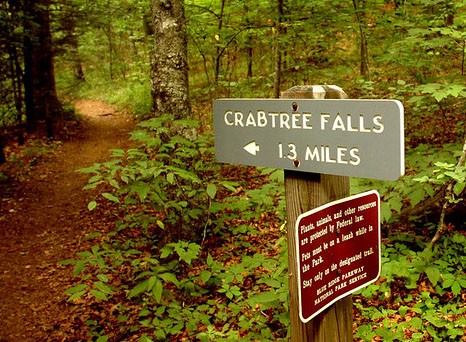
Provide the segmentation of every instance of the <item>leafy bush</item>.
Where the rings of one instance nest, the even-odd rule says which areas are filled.
[[[457,182],[455,186],[455,194],[461,193],[465,186],[464,175],[464,167],[455,171],[455,164],[462,145],[458,144],[446,144],[441,147],[436,147],[420,144],[418,147],[409,149],[406,154],[406,175],[401,178],[396,182],[378,181],[363,179],[352,179],[351,190],[356,193],[372,189],[377,189],[381,196],[381,217],[383,222],[388,223],[396,222],[404,209],[417,206],[422,202],[437,193],[448,181],[453,180]],[[418,217],[412,217],[412,221]]]
[[[404,237],[400,234],[393,234],[383,247],[382,266],[382,273],[379,281],[361,290],[356,303],[357,310],[360,314],[360,323],[355,333],[355,337],[361,341],[370,341],[378,336],[384,340],[423,341],[427,340],[437,341],[456,340],[465,333],[466,325],[465,309],[462,298],[466,293],[466,265],[464,261],[466,236],[457,232],[446,237],[441,245],[436,245],[434,250],[429,249],[421,237],[413,235]],[[365,302],[378,303],[374,305],[364,305]]]
[[[132,132],[132,139],[141,144],[140,148],[112,151],[113,160],[102,164],[97,164],[79,171],[93,175],[85,189],[94,188],[105,184],[109,190],[102,193],[103,197],[128,209],[135,207],[135,211],[131,209],[122,228],[139,226],[148,236],[157,240],[173,240],[184,239],[199,241],[203,230],[207,229],[211,219],[223,207],[212,203],[218,192],[223,188],[234,193],[237,185],[235,182],[222,180],[217,177],[221,167],[214,162],[211,136],[201,136],[192,141],[178,135],[171,136],[169,125],[183,129],[192,129],[197,123],[190,121],[173,121],[172,117],[154,118],[139,124],[140,129]],[[97,205],[97,201],[92,201],[88,207],[93,210]]]
[[[96,242],[90,250],[78,253],[76,259],[66,260],[63,264],[71,265],[78,282],[67,290],[69,301],[79,305],[84,297],[99,308],[105,307],[113,313],[105,318],[88,318],[87,323],[91,336],[118,340],[130,336],[137,337],[141,341],[164,341],[179,337],[204,341],[255,340],[259,339],[276,340],[286,339],[289,321],[287,310],[287,250],[281,230],[282,204],[283,185],[279,182],[283,174],[269,169],[261,170],[220,166],[214,162],[211,136],[201,136],[191,141],[173,133],[169,126],[192,129],[194,122],[174,121],[169,116],[147,120],[140,124],[140,129],[132,133],[133,139],[141,144],[140,148],[113,151],[113,160],[80,170],[91,175],[87,188],[99,188],[102,198],[125,212],[125,216],[107,236],[92,235]],[[237,178],[246,178],[243,173],[248,173],[248,184],[229,180],[227,171]],[[179,230],[178,239],[168,240],[164,238],[164,233]],[[100,210],[100,199],[89,203],[89,209]],[[262,227],[264,220],[270,227]],[[264,233],[271,237],[264,239]]]

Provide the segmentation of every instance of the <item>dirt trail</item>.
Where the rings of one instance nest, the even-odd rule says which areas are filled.
[[[69,282],[69,269],[59,265],[59,261],[73,257],[83,238],[99,219],[89,214],[87,207],[91,194],[81,190],[86,183],[88,176],[75,173],[77,169],[108,160],[109,149],[128,147],[128,132],[134,127],[134,123],[127,117],[101,102],[84,100],[76,103],[76,108],[85,117],[83,134],[77,139],[63,143],[57,155],[34,169],[29,179],[21,184],[10,195],[0,194],[0,342],[64,340],[73,336],[72,325],[63,323],[69,316],[70,306],[65,304],[65,297],[63,293]]]

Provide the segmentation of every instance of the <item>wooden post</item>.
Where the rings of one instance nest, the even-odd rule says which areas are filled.
[[[305,324],[300,320],[299,315],[298,277],[296,248],[295,225],[298,216],[303,213],[326,203],[349,196],[349,177],[328,175],[285,170],[285,188],[287,212],[287,222],[289,255],[288,259],[289,263],[290,314],[291,326],[291,342],[297,342],[310,341],[314,342],[353,341],[352,332],[352,300],[351,296],[346,297],[336,303],[309,322]],[[346,94],[341,88],[333,86],[308,86],[295,86],[282,93],[281,98],[322,99],[332,99],[347,98]]]

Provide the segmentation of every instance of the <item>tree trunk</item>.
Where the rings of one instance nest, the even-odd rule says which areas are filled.
[[[76,81],[81,82],[85,82],[85,77],[79,50],[79,34],[77,30],[77,22],[83,19],[79,17],[80,10],[76,4],[69,0],[62,0],[59,9],[60,15],[58,19],[61,30],[63,30],[66,36],[61,42],[57,42],[56,44],[64,45],[68,45],[69,49],[70,60],[72,64],[73,71],[73,75]]]
[[[217,87],[218,83],[220,74],[221,63],[221,60],[223,53],[225,49],[220,46],[217,46],[216,52],[215,69],[215,84]],[[218,17],[218,25],[217,27],[219,35],[219,39],[221,39],[220,34],[222,30],[223,26],[223,21],[225,5],[226,0],[222,0],[220,13]]]
[[[152,59],[151,82],[154,114],[158,116],[166,114],[172,114],[177,119],[191,117],[191,110],[188,95],[189,90],[188,81],[187,40],[187,34],[185,26],[184,4],[184,0],[151,0],[151,6],[154,29],[154,50]]]
[[[282,68],[282,56],[281,45],[280,41],[282,37],[283,31],[284,2],[284,0],[277,0],[278,20],[275,29],[275,47],[274,45],[275,53],[275,61],[274,72],[275,76],[274,83],[274,97],[279,99],[280,95],[281,80]]]
[[[0,165],[6,162],[6,156],[4,152],[5,145],[4,142],[4,138],[0,132]]]
[[[365,0],[353,0],[353,5],[356,15],[356,17],[359,29],[359,36],[360,40],[359,44],[360,48],[360,73],[362,77],[366,80],[370,79],[369,65],[368,58],[368,46],[366,34],[365,30],[366,30]]]
[[[9,98],[14,100],[14,107],[16,111],[15,116],[15,120],[18,127],[18,142],[21,146],[24,142],[21,126],[23,114],[23,78],[21,44],[23,40],[23,35],[15,28],[21,24],[22,13],[20,3],[14,0],[1,2],[1,9],[2,13],[8,13],[7,19],[0,24],[0,29],[2,33],[2,46],[0,47],[5,53],[2,57],[2,64],[0,67],[0,72],[8,82],[3,83],[1,87],[2,95],[4,99]],[[3,143],[8,143],[5,137]],[[9,103],[8,106],[13,106],[13,103]],[[9,102],[12,100],[6,100]]]
[[[24,72],[25,98],[27,125],[28,131],[52,138],[54,134],[53,129],[54,124],[59,120],[62,112],[62,108],[56,92],[50,24],[49,10],[50,0],[24,0],[24,29],[25,33],[24,40]]]
[[[251,25],[251,22],[249,18],[249,7],[245,1],[243,8],[243,10],[245,14],[245,21],[247,29],[245,41],[246,50],[247,54],[247,73],[246,78],[248,79],[252,78],[253,74],[253,52],[254,42],[251,34],[249,29]]]

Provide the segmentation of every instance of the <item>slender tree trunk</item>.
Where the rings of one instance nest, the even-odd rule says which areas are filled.
[[[71,50],[70,52],[73,64],[74,72],[74,76],[76,80],[80,82],[84,82],[85,81],[85,77],[83,69],[82,64],[81,58],[79,52],[79,47],[78,40],[74,32],[72,35],[70,39],[70,44]]]
[[[22,130],[23,104],[23,75],[22,62],[21,45],[24,37],[15,29],[21,22],[22,15],[20,3],[16,0],[10,0],[1,2],[1,10],[5,13],[9,13],[9,18],[6,22],[2,23],[2,28],[4,36],[9,38],[4,40],[4,47],[8,62],[8,69],[7,71],[2,68],[5,78],[9,79],[11,83],[8,92],[13,94],[14,104],[16,112],[16,122],[18,127],[17,134],[18,142],[21,146],[24,142],[24,139]]]
[[[215,67],[215,83],[217,86],[218,82],[220,73],[221,63],[221,58],[225,49],[220,46],[217,46],[216,54]],[[218,17],[218,24],[217,29],[218,27],[218,32],[220,33],[223,27],[223,20],[225,4],[225,0],[222,0],[220,13]],[[221,37],[218,38],[221,39]]]
[[[26,114],[28,131],[35,131],[50,138],[54,137],[53,127],[56,121],[58,121],[62,112],[62,108],[58,98],[56,90],[51,37],[49,12],[50,0],[24,0],[24,14],[25,18],[24,23],[25,34],[24,39],[24,74],[25,96]]]
[[[6,162],[6,157],[4,151],[5,146],[3,140],[3,138],[0,134],[0,165]]]
[[[279,99],[280,95],[281,80],[282,72],[282,61],[281,40],[283,32],[284,3],[284,0],[277,0],[278,18],[277,23],[275,29],[275,47],[274,45],[275,53],[275,61],[274,72],[275,76],[274,83],[274,97]]]
[[[353,5],[359,29],[359,34],[360,42],[359,40],[360,52],[360,73],[362,77],[366,80],[370,79],[369,65],[368,58],[368,46],[366,32],[365,33],[366,27],[365,0],[353,0]]]
[[[430,245],[430,249],[432,249],[438,240],[442,237],[445,232],[447,228],[445,224],[445,215],[448,208],[457,197],[454,192],[454,185],[458,182],[453,180],[449,182],[449,183],[445,191],[444,197],[443,201],[444,201],[441,212],[439,222],[437,226],[437,230],[435,235],[432,239]],[[466,161],[466,138],[464,141],[462,154],[459,159],[457,163],[456,168],[458,170],[464,166]]]
[[[246,22],[247,30],[245,42],[247,54],[247,79],[252,78],[253,74],[253,52],[254,42],[250,33],[249,27],[250,29],[251,23],[249,17],[249,7],[246,1],[243,8],[246,17],[245,22]]]
[[[252,46],[248,46],[247,51],[248,55],[247,72],[247,77],[248,79],[253,77],[253,48]],[[248,37],[248,44],[252,44],[252,40],[251,37]]]
[[[79,6],[75,0],[61,0],[59,5],[56,1],[55,4],[55,10],[57,14],[54,20],[59,26],[58,30],[63,32],[64,36],[60,41],[56,42],[56,46],[68,48],[69,59],[72,65],[74,79],[78,82],[85,82],[85,77],[82,62],[79,51],[79,35],[77,27],[77,23],[84,18],[82,16],[83,11],[79,9]]]

